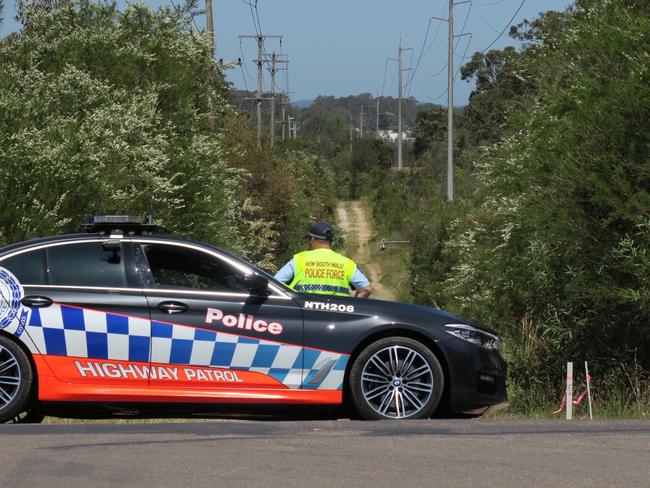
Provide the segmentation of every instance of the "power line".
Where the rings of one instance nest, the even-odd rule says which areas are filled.
[[[397,77],[393,78],[392,76],[392,72],[389,71],[389,79],[388,77],[389,85],[389,90],[392,92],[390,93],[394,92],[397,88],[398,80],[397,82]],[[393,61],[397,61],[393,58],[388,58],[387,62]],[[397,73],[398,72],[394,73],[397,74]]]
[[[447,87],[441,94],[436,97],[435,97],[431,100],[437,100],[442,98],[447,95],[448,91]]]
[[[240,64],[240,70],[244,84],[245,89],[247,92],[249,91],[247,82],[244,70],[244,68],[242,68],[242,65],[246,63],[243,62],[238,64]]]
[[[519,6],[515,12],[501,32],[488,46],[481,51],[481,53],[485,53],[487,51],[503,36],[505,32],[512,23],[525,3],[526,1],[527,0],[522,0],[521,4]]]
[[[257,22],[257,27],[259,28],[258,33],[262,37],[263,30],[261,24],[258,7],[258,0],[254,0],[254,5],[251,6],[251,13],[254,14],[254,23]],[[266,59],[268,56],[265,47],[264,38],[262,40],[262,52]]]
[[[255,9],[255,16],[257,20],[258,28],[259,26],[260,33],[263,32],[263,28],[262,30],[259,14],[258,7],[258,0],[255,0],[254,11]]]
[[[406,85],[408,87],[407,96],[410,96],[411,89],[413,80],[418,69],[420,65],[422,59],[424,55],[428,54],[440,31],[441,23],[439,22],[435,33],[428,48],[427,47],[426,53],[424,52],[426,45],[429,32],[433,18],[429,18],[425,35],[424,39],[416,65],[410,76],[409,80]]]
[[[452,56],[460,57],[455,54],[460,42],[462,36],[463,38],[463,32],[467,24],[470,12],[471,12],[472,5],[471,2],[467,12],[461,29],[461,33],[458,38],[452,52]],[[447,69],[449,62],[447,61],[436,73],[432,75],[426,72],[424,74],[431,78],[436,78],[439,76]],[[466,59],[464,54],[460,59],[462,60]],[[446,19],[437,19],[444,21]]]
[[[258,0],[255,0],[253,4],[250,0],[241,0],[244,4],[248,5],[253,23],[254,29],[257,36],[262,36],[263,31],[261,25],[259,17],[258,6]],[[264,40],[262,40],[262,51],[265,56],[267,55],[264,44]]]
[[[242,55],[242,63],[246,72],[247,76],[252,80],[253,80],[253,78],[248,70],[247,65],[245,61],[245,56],[243,50],[242,44],[242,40],[240,37],[240,51]],[[245,0],[241,0],[243,1]]]
[[[483,3],[476,1],[475,2],[477,5],[482,6],[492,6],[497,5],[504,2],[506,0],[497,0],[497,1],[490,3]]]
[[[466,59],[468,59],[466,56],[468,49],[472,39],[472,35],[470,34],[465,50],[461,59],[461,61],[458,66],[456,73],[454,76],[454,80],[456,80],[461,69],[462,62]]]
[[[435,78],[439,76],[447,69],[448,63],[445,63],[440,69],[439,71],[432,75],[426,72],[424,72],[425,74],[426,75],[431,78]]]
[[[469,16],[470,13],[472,9],[472,3],[470,3],[462,26],[460,32],[461,32],[460,36],[464,33],[465,29]],[[460,43],[460,37],[459,37],[455,46],[454,51],[457,49]]]
[[[431,25],[432,20],[430,17],[427,27],[425,35],[421,49],[414,69],[411,73],[410,77],[406,84],[408,88],[407,95],[408,97],[410,94],[411,84],[416,73],[420,65],[422,59],[428,36]]]
[[[486,25],[493,31],[498,34],[499,34],[499,31],[495,28],[479,13],[478,9],[477,8],[476,13],[483,22]]]
[[[289,70],[285,71],[286,75],[286,93],[288,100],[290,97],[291,92],[290,89],[290,81]]]
[[[387,76],[387,73],[390,60],[388,57],[385,62],[385,66],[384,75],[382,86],[381,95],[382,99],[384,97],[386,80]]]
[[[256,19],[254,12],[254,7],[255,9],[257,5],[257,1],[255,1],[255,5],[249,1],[247,0],[241,0],[242,2],[243,3],[249,7],[254,26],[255,32],[259,35],[261,31],[258,27]]]

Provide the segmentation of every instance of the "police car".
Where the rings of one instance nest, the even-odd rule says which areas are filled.
[[[49,402],[77,402],[102,404],[199,405],[239,404],[290,405],[351,403],[364,419],[427,418],[442,408],[453,411],[475,410],[506,401],[506,367],[500,352],[500,339],[495,333],[439,309],[376,300],[297,293],[245,261],[210,245],[166,234],[153,224],[144,224],[132,217],[106,216],[92,218],[85,226],[85,233],[36,239],[0,248],[0,421],[6,421]]]

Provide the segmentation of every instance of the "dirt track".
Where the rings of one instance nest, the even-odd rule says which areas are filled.
[[[370,241],[373,237],[374,227],[371,215],[361,201],[338,202],[337,210],[337,222],[344,234],[346,241],[346,254],[356,262],[361,270],[368,276],[375,290],[372,296],[374,298],[394,301],[395,297],[392,291],[380,283],[383,274],[379,265],[370,261]]]

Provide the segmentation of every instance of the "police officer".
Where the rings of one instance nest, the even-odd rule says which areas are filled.
[[[309,232],[305,237],[309,243],[310,250],[298,253],[278,271],[274,278],[287,284],[292,289],[303,292],[328,295],[349,296],[350,292],[350,286],[354,287],[356,297],[368,297],[373,290],[367,277],[360,271],[352,260],[332,250],[333,231],[331,226],[323,221],[317,221],[310,227]]]

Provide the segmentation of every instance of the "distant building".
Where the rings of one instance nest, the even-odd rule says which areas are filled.
[[[398,132],[393,130],[380,130],[376,133],[380,139],[386,140],[392,143],[396,143],[398,139]],[[403,131],[402,136],[402,141],[413,141],[414,139],[411,134],[411,133],[407,131]]]

